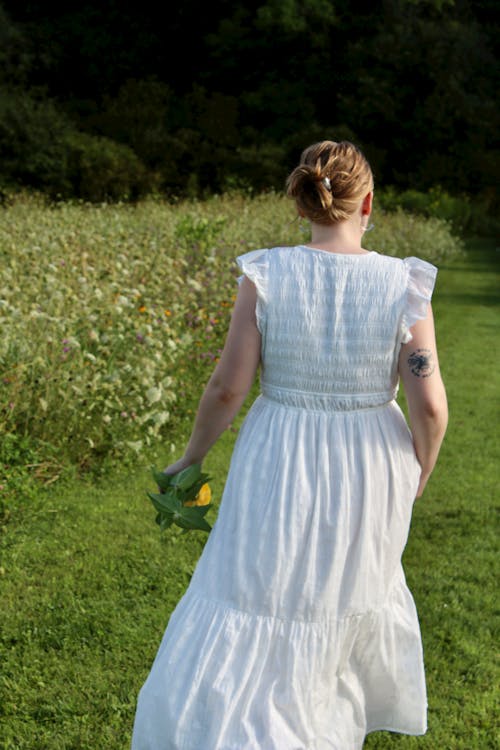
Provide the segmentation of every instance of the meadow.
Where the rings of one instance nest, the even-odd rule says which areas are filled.
[[[152,200],[133,206],[48,205],[28,195],[3,209],[0,233],[0,380],[0,490],[2,521],[0,672],[0,749],[5,750],[127,750],[138,690],[147,674],[169,616],[187,586],[207,537],[204,532],[159,531],[146,491],[153,488],[150,465],[163,466],[180,452],[202,389],[221,349],[237,285],[234,257],[256,247],[305,241],[289,203],[274,194],[251,198],[236,194],[173,206]],[[498,328],[497,255],[491,240],[461,242],[446,222],[379,212],[364,246],[392,255],[419,255],[440,267],[434,302],[441,364],[450,402],[450,423],[437,470],[415,510],[404,565],[421,619],[429,694],[429,733],[421,739],[378,733],[367,738],[366,749],[419,748],[423,750],[480,750],[499,747],[495,726],[499,670],[496,661],[495,564],[497,536],[494,517],[496,487],[495,441],[498,437],[494,408],[499,382],[494,343]],[[257,383],[237,419],[208,455],[205,468],[211,474],[214,505],[206,519],[214,522],[233,443],[246,410],[259,389]]]
[[[38,475],[48,481],[57,478],[69,464],[81,470],[96,470],[111,461],[133,459],[157,441],[175,432],[191,407],[185,400],[204,378],[220,352],[237,288],[235,256],[258,247],[306,242],[289,199],[272,193],[251,199],[236,193],[201,202],[185,202],[175,205],[153,200],[130,205],[64,203],[48,206],[42,198],[20,198],[3,210],[0,231],[0,435],[10,435],[4,446],[3,463],[10,463],[10,453],[28,452]],[[369,239],[381,253],[409,255],[416,242],[420,256],[436,263],[459,253],[461,244],[446,221],[413,217],[400,211],[374,216],[375,228]]]

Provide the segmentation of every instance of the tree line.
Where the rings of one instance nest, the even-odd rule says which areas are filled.
[[[377,184],[424,191],[438,185],[452,194],[475,195],[495,207],[498,166],[498,66],[493,43],[499,29],[493,0],[383,0],[365,5],[341,0],[257,0],[246,2],[186,0],[168,7],[146,2],[134,6],[111,0],[74,1],[63,10],[54,2],[4,0],[0,7],[0,187],[25,186],[43,190],[55,197],[79,197],[89,200],[136,198],[151,191],[174,197],[195,196],[236,188],[249,190],[282,189],[284,178],[305,145],[324,138],[352,140],[363,148],[373,166]]]

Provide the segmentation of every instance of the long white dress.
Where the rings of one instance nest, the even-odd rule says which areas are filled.
[[[395,401],[398,387],[397,361],[401,343],[411,340],[410,326],[425,317],[438,269],[414,256],[403,260],[378,254],[344,255],[298,246],[253,251],[237,258],[238,265],[257,287],[257,323],[262,336],[261,393],[251,407],[238,434],[219,511],[187,590],[172,613],[152,668],[139,694],[131,750],[358,750],[369,732],[380,728],[414,735],[425,733],[427,705],[421,636],[414,601],[405,581],[401,560],[408,534],[420,470],[405,417]]]

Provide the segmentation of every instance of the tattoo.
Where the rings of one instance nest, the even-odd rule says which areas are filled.
[[[412,373],[416,376],[425,378],[430,376],[434,372],[435,366],[430,349],[418,349],[412,353],[408,359],[408,364]]]

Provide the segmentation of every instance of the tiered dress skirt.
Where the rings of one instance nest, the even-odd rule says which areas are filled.
[[[426,694],[421,636],[414,600],[406,584],[401,559],[407,539],[420,472],[407,423],[395,400],[379,406],[336,410],[332,404],[304,401],[305,395],[264,390],[249,411],[238,436],[218,514],[186,592],[171,615],[155,660],[139,695],[131,750],[359,750],[368,732],[381,729],[420,735],[426,731]]]

